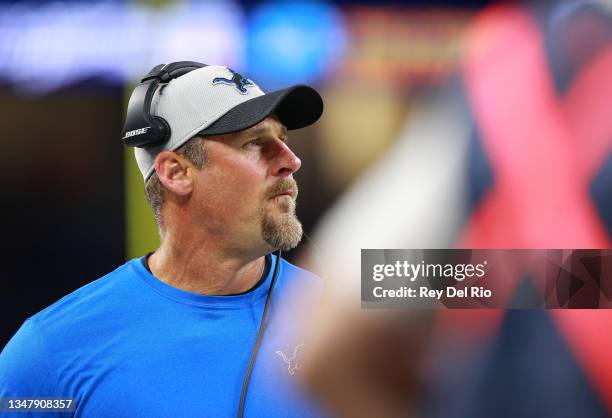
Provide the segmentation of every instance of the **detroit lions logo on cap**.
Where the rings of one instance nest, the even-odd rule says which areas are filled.
[[[221,84],[232,85],[242,94],[247,94],[247,90],[246,87],[253,86],[254,84],[252,81],[244,77],[238,73],[228,68],[228,69],[232,74],[232,78],[230,79],[223,77],[215,77],[212,81],[212,85]]]

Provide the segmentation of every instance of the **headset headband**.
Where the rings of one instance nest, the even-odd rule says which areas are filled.
[[[143,148],[163,143],[170,139],[171,129],[165,119],[151,114],[151,103],[155,92],[159,84],[168,82],[198,68],[206,67],[206,64],[190,61],[180,61],[167,64],[161,64],[156,66],[141,80],[139,85],[134,90],[129,100],[126,120],[121,135],[123,143],[128,146]]]

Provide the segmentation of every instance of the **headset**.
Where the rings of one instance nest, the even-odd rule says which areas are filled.
[[[167,64],[161,64],[154,67],[140,82],[133,92],[129,101],[126,120],[121,133],[122,140],[125,145],[135,147],[147,147],[160,144],[170,139],[171,129],[166,120],[150,113],[152,100],[157,87],[196,69],[205,67],[208,65],[192,61],[180,61]]]
[[[170,139],[171,129],[166,120],[150,113],[152,100],[157,87],[196,69],[206,67],[206,64],[190,61],[181,61],[168,64],[161,64],[154,67],[140,82],[133,92],[129,100],[126,120],[121,133],[122,142],[128,146],[145,148],[163,143]],[[267,318],[273,292],[280,270],[281,250],[277,250],[273,273],[256,339],[250,355],[249,362],[243,380],[237,416],[243,418],[247,392],[252,372],[267,324]]]

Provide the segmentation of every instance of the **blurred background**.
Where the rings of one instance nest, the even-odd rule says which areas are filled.
[[[328,278],[332,287],[353,290],[359,300],[360,248],[609,248],[612,234],[612,8],[611,1],[498,2],[469,1],[38,1],[0,1],[0,52],[1,172],[3,233],[0,298],[0,348],[5,344],[25,319],[75,289],[156,248],[158,240],[153,218],[143,196],[143,183],[130,150],[123,147],[119,138],[125,106],[133,85],[156,64],[182,60],[228,65],[269,91],[295,83],[315,85],[325,99],[325,114],[316,125],[291,134],[291,145],[302,160],[298,214],[309,237],[287,258]],[[414,331],[427,342],[418,358],[418,394],[409,400],[413,414],[430,417],[612,417],[612,315],[605,311],[509,311],[443,311],[431,313],[427,328]],[[530,271],[516,285],[516,298],[529,292]]]

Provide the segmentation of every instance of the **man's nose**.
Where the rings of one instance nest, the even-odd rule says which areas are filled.
[[[286,143],[280,140],[277,140],[278,147],[278,151],[276,157],[275,155],[273,170],[273,175],[278,176],[285,177],[289,176],[299,170],[301,166],[301,161],[289,147]]]

